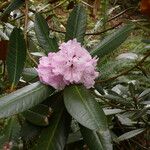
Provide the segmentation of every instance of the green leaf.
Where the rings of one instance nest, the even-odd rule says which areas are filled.
[[[38,79],[38,74],[35,68],[24,68],[22,74],[24,80],[28,82],[31,82],[32,80],[32,82]]]
[[[4,131],[2,136],[0,138],[0,149],[3,149],[3,147],[5,144],[10,142],[11,141],[15,142],[19,139],[20,135],[20,126],[16,118],[14,117],[12,117],[7,120],[7,124],[4,128],[3,131]]]
[[[109,100],[109,101],[119,103],[128,107],[131,106],[132,106],[132,102],[125,98],[115,95],[109,94],[105,94],[107,95],[98,96],[103,99],[103,98]]]
[[[35,106],[29,110],[26,111],[22,113],[25,118],[26,118],[26,120],[35,125],[40,126],[47,126],[49,123],[49,118],[52,114],[52,109],[46,105],[40,104]]]
[[[24,0],[13,0],[8,6],[3,13],[3,16],[10,13],[12,11],[16,9],[17,9],[24,4]]]
[[[40,105],[37,105],[30,109],[32,111],[38,113],[42,115],[44,115],[48,117],[50,117],[51,116],[53,112],[51,107],[47,107],[49,106],[42,104],[38,104]]]
[[[150,108],[150,107],[144,107],[143,109],[135,111],[136,112],[132,115],[131,119],[132,117],[132,120],[139,120],[139,119],[143,117],[141,116],[144,116]]]
[[[27,143],[35,142],[35,140],[39,135],[42,128],[40,126],[36,126],[26,121],[25,120],[21,127],[21,131],[20,135],[23,141],[25,141]]]
[[[22,30],[18,28],[14,28],[10,36],[9,44],[8,53],[6,61],[8,74],[9,81],[10,81],[12,86],[11,87],[12,90],[18,83],[23,70],[26,58],[26,46]]]
[[[133,29],[133,25],[132,24],[128,24],[116,31],[112,34],[107,37],[102,41],[91,51],[91,55],[95,56],[96,55],[102,58],[103,57],[108,54],[112,52],[117,48],[126,40],[129,35],[129,34],[132,30]]]
[[[60,102],[59,99],[57,103],[57,107],[58,108],[54,109],[54,115],[52,119],[51,120],[50,125],[42,130],[40,137],[37,142],[37,146],[36,144],[33,149],[38,150],[40,150],[44,148],[46,150],[63,150],[67,139],[69,130],[70,122],[70,116],[67,114],[63,104],[61,100]]]
[[[137,130],[133,130],[124,134],[120,136],[116,139],[115,138],[115,142],[118,142],[129,139],[143,132],[145,129],[135,129]]]
[[[150,95],[150,88],[147,89],[145,89],[138,97],[139,102],[140,101],[143,100]]]
[[[76,38],[78,42],[84,43],[83,42],[86,30],[87,20],[87,16],[85,10],[82,5],[77,5],[73,10],[70,15],[67,22],[66,30],[66,34],[65,41],[69,41],[68,40]]]
[[[103,131],[93,131],[82,126],[81,127],[81,132],[85,141],[87,144],[90,150],[110,150],[114,149],[112,147],[111,138],[109,130]]]
[[[112,115],[120,113],[125,111],[121,109],[115,109],[107,108],[103,108],[103,110],[106,116],[111,115]]]
[[[49,123],[48,117],[46,115],[42,115],[33,111],[29,110],[26,111],[21,114],[26,118],[26,120],[35,125],[40,126],[47,126]]]
[[[93,130],[97,129],[106,130],[107,128],[107,122],[106,117],[102,109],[98,103],[96,101],[93,95],[90,94],[88,90],[84,87],[82,86],[72,85],[70,86],[65,88],[64,93],[64,99],[65,105],[68,111],[71,115],[74,118],[82,125],[88,128]]]
[[[1,98],[0,99],[0,118],[4,117],[8,117],[8,116],[16,114],[24,111],[38,104],[44,100],[49,96],[52,94],[53,94],[54,90],[53,89],[48,87],[44,85],[39,82],[37,82],[30,85],[24,87]]]
[[[58,45],[56,39],[50,35],[49,28],[47,23],[43,16],[41,14],[37,13],[35,16],[35,21],[34,23],[35,31],[38,41],[40,45],[47,53],[50,52],[56,52],[58,49]]]

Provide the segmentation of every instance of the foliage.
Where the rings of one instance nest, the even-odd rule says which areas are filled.
[[[150,100],[150,88],[149,73],[150,64],[149,39],[144,39],[142,44],[141,38],[138,47],[127,52],[117,51],[120,45],[123,47],[127,45],[126,41],[137,28],[148,31],[147,25],[136,23],[129,21],[125,23],[118,29],[108,29],[109,14],[112,10],[108,10],[108,0],[103,0],[101,6],[102,13],[101,16],[102,24],[98,24],[104,31],[97,33],[87,33],[89,31],[88,20],[88,11],[86,7],[87,3],[70,1],[60,1],[59,3],[53,1],[47,2],[47,5],[32,1],[18,1],[14,0],[10,2],[0,2],[1,26],[0,34],[1,40],[0,44],[1,48],[1,56],[2,64],[0,64],[0,69],[2,69],[0,76],[0,149],[31,149],[39,150],[43,149],[55,150],[72,149],[73,144],[79,143],[80,147],[87,147],[91,150],[106,150],[117,149],[123,144],[124,149],[148,149],[150,146],[149,140],[150,124]],[[88,48],[92,56],[96,56],[101,60],[97,68],[101,75],[96,81],[95,87],[89,90],[81,85],[72,85],[68,86],[62,91],[58,91],[39,82],[35,67],[37,67],[39,57],[46,55],[50,52],[54,52],[58,51],[58,46],[60,42],[69,40],[75,38],[83,45]],[[67,8],[71,7],[72,11],[68,10],[69,16],[67,20],[61,20],[55,11],[59,11],[59,7],[67,2]],[[106,36],[102,35],[103,40],[97,40],[95,36],[105,32]],[[13,15],[17,8],[18,12]],[[5,69],[5,64],[7,67],[7,72]],[[93,28],[99,29],[98,26]],[[58,25],[60,22],[61,26]]]

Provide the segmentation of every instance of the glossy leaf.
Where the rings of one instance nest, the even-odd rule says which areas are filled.
[[[91,51],[91,55],[95,56],[96,55],[100,57],[101,58],[108,54],[112,52],[117,48],[126,40],[129,35],[129,34],[132,30],[133,29],[133,25],[129,24],[130,25],[126,25],[113,33],[114,34],[109,35],[102,41]]]
[[[23,70],[26,58],[26,46],[22,30],[18,28],[14,28],[10,36],[9,44],[8,49],[8,53],[6,61],[8,74],[9,81],[11,82],[12,88],[13,89],[18,83]]]
[[[124,134],[120,136],[116,139],[115,138],[115,142],[118,142],[129,139],[143,132],[145,129],[135,129],[137,130],[133,130]]]
[[[40,104],[38,105],[37,105],[30,109],[22,113],[26,120],[35,125],[40,126],[47,126],[49,123],[49,118],[52,114],[52,109],[46,105]]]
[[[11,115],[13,115],[24,111],[36,105],[44,100],[54,92],[54,90],[53,89],[48,87],[44,85],[39,82],[37,82],[30,85],[24,87],[1,98],[0,99],[0,118],[7,117]]]
[[[54,115],[50,122],[50,125],[42,130],[40,137],[37,142],[37,146],[36,144],[33,149],[36,150],[40,150],[44,148],[44,149],[49,150],[63,150],[68,136],[68,134],[70,123],[70,118],[69,120],[67,119],[71,117],[67,115],[64,107],[62,103],[62,102],[59,101],[59,102],[56,109],[54,109]]]
[[[89,91],[82,86],[74,85],[68,86],[70,87],[65,88],[64,93],[64,99],[65,105],[68,111],[71,115],[74,118],[82,125],[90,129],[94,130],[98,129],[105,130],[107,129],[107,121],[104,113],[102,109],[99,104],[98,104],[94,98],[94,96],[89,93]]]
[[[35,68],[24,68],[23,71],[22,75],[24,80],[30,82],[32,81],[33,83],[33,81],[38,79],[38,74]]]
[[[117,114],[125,111],[121,109],[115,109],[107,108],[103,108],[103,110],[106,116],[108,115],[112,115]]]
[[[9,14],[10,12],[16,9],[17,9],[24,4],[24,0],[12,0],[12,1],[9,5],[5,10],[3,13],[3,15]]]
[[[35,16],[35,21],[34,23],[35,31],[38,41],[40,45],[47,53],[50,52],[56,52],[58,49],[58,45],[56,39],[50,35],[50,34],[49,30],[50,31],[47,23],[43,16],[41,14],[37,13]]]
[[[26,120],[35,125],[40,126],[47,126],[49,123],[48,117],[46,115],[42,115],[36,112],[29,110],[26,111],[21,114],[26,118]]]
[[[50,117],[51,116],[53,112],[51,107],[47,107],[49,106],[42,104],[38,104],[40,105],[37,105],[30,109],[32,111],[38,113],[42,115],[44,115],[48,117]]]
[[[109,130],[103,131],[93,131],[82,126],[81,127],[81,132],[85,141],[87,144],[90,150],[110,150],[114,149],[112,147],[111,138]]]
[[[84,43],[83,42],[86,29],[87,21],[87,16],[85,11],[82,5],[77,5],[70,14],[69,18],[67,22],[66,32],[66,36],[65,41],[69,41],[68,40],[76,38],[78,42]]]

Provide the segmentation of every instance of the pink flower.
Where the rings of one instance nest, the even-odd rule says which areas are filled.
[[[46,84],[50,85],[56,89],[62,89],[67,85],[75,83],[78,84],[82,83],[87,88],[92,88],[95,83],[95,78],[97,78],[99,74],[96,70],[96,67],[98,59],[95,58],[97,57],[92,58],[88,51],[84,48],[82,47],[80,43],[78,43],[76,39],[72,39],[65,43],[62,43],[59,48],[60,50],[56,53],[50,53],[49,52],[48,57],[42,57],[40,60],[40,64],[39,64],[37,69],[40,79],[40,81]]]

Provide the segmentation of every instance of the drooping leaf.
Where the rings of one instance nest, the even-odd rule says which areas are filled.
[[[103,131],[93,131],[89,129],[82,126],[81,127],[81,132],[85,141],[88,146],[90,150],[110,150],[114,149],[112,147],[111,138],[109,130]]]
[[[12,88],[12,89],[18,84],[21,74],[23,70],[26,58],[26,46],[25,41],[24,39],[22,30],[18,28],[14,28],[10,36],[9,44],[8,49],[8,53],[6,61],[8,74],[9,81],[11,82]]]
[[[12,0],[12,1],[8,6],[3,13],[3,16],[10,13],[12,11],[16,9],[17,9],[24,4],[24,0]]]
[[[40,114],[36,112],[29,110],[26,111],[21,114],[26,118],[26,120],[35,125],[40,126],[47,126],[49,123],[48,117],[45,115]]]
[[[32,111],[38,113],[42,115],[44,115],[48,117],[50,117],[51,116],[53,112],[51,107],[48,106],[43,104],[38,104],[40,105],[37,105],[30,109]]]
[[[129,35],[129,34],[132,30],[133,29],[133,25],[131,24],[127,24],[129,25],[126,25],[113,33],[114,34],[109,35],[102,41],[91,51],[91,55],[95,56],[96,55],[102,58],[103,57],[108,54],[112,52],[117,48],[126,40]]]
[[[143,99],[148,96],[150,95],[150,88],[147,88],[149,89],[145,89],[138,97],[138,100],[142,101],[140,100]]]
[[[45,105],[41,104],[40,104],[38,105],[37,105],[30,109],[25,111],[25,112],[22,113],[22,114],[25,118],[26,120],[35,125],[40,126],[47,126],[49,123],[49,118],[52,114],[52,109],[49,107]]]
[[[30,85],[24,87],[1,98],[0,99],[0,118],[7,117],[11,115],[13,115],[24,111],[36,105],[41,102],[53,93],[54,91],[53,89],[48,87],[44,85],[39,82],[37,82]]]
[[[65,87],[64,94],[64,99],[65,105],[68,111],[71,115],[74,118],[82,125],[90,129],[94,130],[98,129],[105,130],[107,129],[107,123],[105,115],[102,109],[99,104],[98,104],[94,98],[94,96],[89,93],[89,91],[82,86],[74,85],[72,85],[66,88]]]
[[[54,111],[54,115],[50,122],[49,126],[43,129],[41,133],[40,137],[37,142],[33,149],[38,150],[44,149],[49,150],[63,150],[66,142],[67,140],[69,130],[70,122],[70,117],[66,112],[65,108],[62,102],[58,100],[57,105],[57,107],[53,109]]]
[[[81,134],[80,130],[77,131],[69,134],[67,142],[67,144],[69,144],[73,143],[78,142],[83,139]]]
[[[38,41],[41,46],[47,53],[50,52],[56,52],[58,49],[58,45],[56,40],[51,34],[50,36],[50,32],[48,31],[50,31],[47,23],[43,16],[41,14],[37,13],[35,16],[35,21],[34,23],[35,31]]]
[[[24,80],[28,82],[32,82],[30,81],[34,82],[38,79],[38,75],[36,69],[34,68],[24,68],[23,71],[22,75]]]
[[[124,134],[120,136],[116,139],[115,138],[115,142],[118,142],[129,139],[143,132],[145,129],[135,129],[137,130],[133,130]]]
[[[85,11],[82,5],[77,5],[73,10],[70,15],[67,22],[66,30],[66,34],[65,41],[69,41],[68,40],[76,38],[78,42],[84,43],[83,42],[83,41],[86,29],[87,21],[87,16]]]

